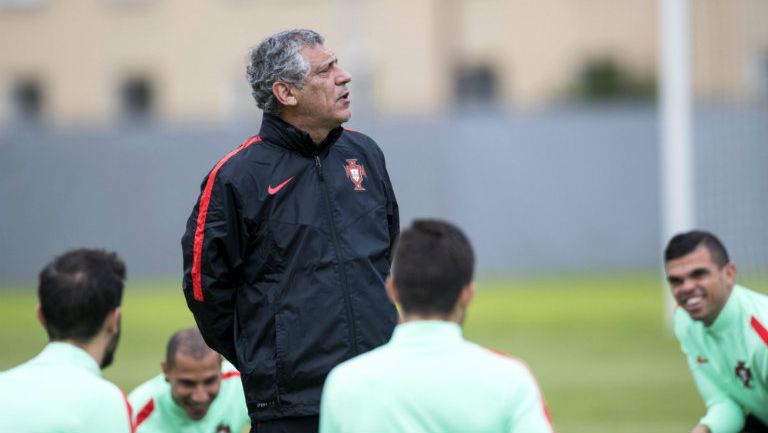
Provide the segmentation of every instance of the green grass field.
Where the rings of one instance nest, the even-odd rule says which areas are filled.
[[[465,329],[466,336],[479,343],[524,359],[536,374],[551,410],[558,431],[562,433],[640,433],[688,431],[703,413],[703,406],[675,340],[663,324],[663,300],[660,277],[652,273],[644,274],[618,274],[598,278],[578,275],[510,280],[486,280],[478,282],[478,292],[468,314]],[[129,282],[123,305],[123,335],[114,365],[105,371],[105,376],[127,391],[157,373],[167,337],[176,329],[195,325],[175,282]],[[45,334],[34,318],[35,288],[31,286],[0,286],[0,370],[4,370],[35,355],[46,342]],[[765,292],[767,278],[740,279],[742,284]]]

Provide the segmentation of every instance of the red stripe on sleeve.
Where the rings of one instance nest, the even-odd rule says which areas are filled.
[[[753,315],[751,318],[751,325],[753,328],[764,342],[767,346],[768,344],[768,331]]]
[[[197,222],[194,238],[193,255],[192,280],[193,286],[193,296],[196,301],[203,302],[204,299],[202,290],[201,275],[202,250],[204,239],[204,231],[210,199],[216,176],[221,167],[225,163],[233,156],[250,145],[261,140],[260,136],[255,136],[245,142],[239,147],[228,154],[218,162],[210,174],[200,199]]]
[[[132,407],[124,391],[123,392],[121,388],[121,392],[127,409],[128,417],[129,428],[131,433],[135,433],[136,427],[133,422],[133,412]]]
[[[222,379],[227,379],[235,377],[240,377],[240,375],[239,371],[230,371],[222,374]]]
[[[154,409],[154,399],[150,399],[149,401],[139,412],[136,419],[135,428],[137,428],[150,416]]]

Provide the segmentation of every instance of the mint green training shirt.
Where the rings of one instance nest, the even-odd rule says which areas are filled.
[[[675,311],[675,333],[686,356],[698,389],[707,407],[707,413],[699,422],[708,426],[713,433],[736,433],[741,431],[745,421],[745,412],[750,413],[768,426],[768,330],[768,297],[736,285],[719,315],[711,326],[707,327],[700,321],[694,321],[682,307]]]
[[[102,378],[101,371],[95,360],[84,350],[68,343],[50,342],[36,358],[0,374],[0,432],[29,433],[131,433],[130,409],[123,393],[118,387]]]
[[[496,432],[531,433],[552,433],[553,428],[540,391],[532,374],[521,361],[496,353],[463,339],[460,327],[455,323],[443,321],[414,321],[397,326],[389,343],[341,364],[332,370],[326,381],[321,402],[320,433],[366,433],[395,432],[485,433]]]
[[[128,397],[133,407],[136,427],[136,433],[239,433],[250,421],[243,391],[240,375],[231,364],[225,361],[222,365],[222,378],[220,392],[211,404],[205,416],[199,420],[192,420],[181,407],[176,404],[172,397],[170,384],[166,381],[163,373],[138,386]]]

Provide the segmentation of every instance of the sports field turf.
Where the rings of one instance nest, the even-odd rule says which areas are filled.
[[[703,413],[703,407],[674,337],[666,329],[663,322],[663,300],[660,277],[652,273],[611,275],[599,278],[575,275],[517,280],[483,280],[478,283],[478,292],[468,314],[464,330],[467,337],[484,345],[525,359],[539,380],[559,432],[564,433],[664,433],[689,430]],[[176,329],[195,324],[174,281],[144,283],[129,280],[124,301],[123,335],[114,364],[104,375],[127,391],[157,373],[167,337]],[[45,343],[46,337],[34,317],[35,294],[32,286],[7,286],[0,286],[0,370],[4,370],[35,355]],[[768,289],[765,278],[741,279],[741,283],[762,291]]]

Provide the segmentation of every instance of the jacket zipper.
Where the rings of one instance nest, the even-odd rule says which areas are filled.
[[[354,318],[353,311],[349,289],[348,281],[341,254],[341,250],[339,246],[333,213],[328,188],[324,178],[320,156],[316,154],[315,159],[315,164],[321,183],[321,187],[325,201],[330,223],[331,235],[337,260],[339,261],[339,268],[342,280],[342,291],[345,299],[346,313],[349,325],[353,356],[359,353],[357,342],[357,336],[356,325]]]

